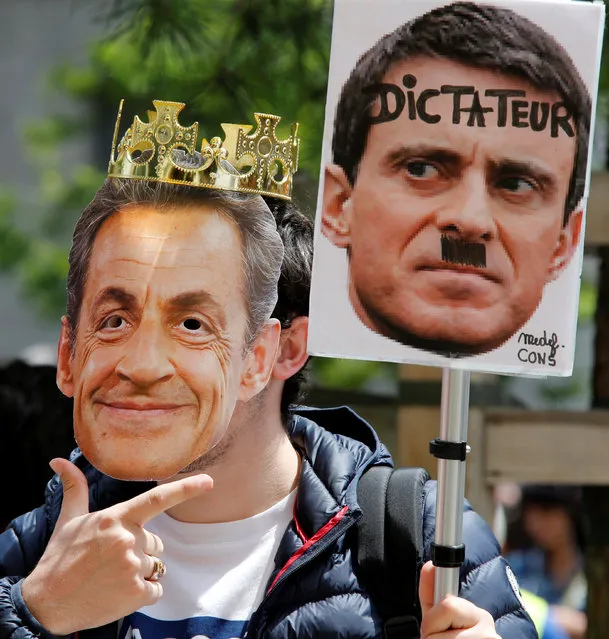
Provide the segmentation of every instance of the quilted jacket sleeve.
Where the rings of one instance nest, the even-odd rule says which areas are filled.
[[[504,639],[538,639],[538,634],[532,621],[524,608],[516,579],[504,558],[501,555],[498,542],[482,518],[466,502],[463,517],[463,540],[466,550],[466,557],[460,573],[460,596],[470,601],[491,613],[495,620],[497,633]],[[435,523],[436,482],[429,482],[424,511],[424,540],[426,560],[430,559],[431,543],[434,537]]]
[[[42,554],[45,546],[47,525],[44,508],[39,508],[14,520],[0,536],[0,639],[32,639],[36,637],[52,637],[36,621],[29,612],[21,596],[21,583],[33,568]],[[22,542],[27,538],[27,543]]]

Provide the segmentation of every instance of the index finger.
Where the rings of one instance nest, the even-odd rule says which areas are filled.
[[[419,597],[422,613],[423,616],[427,614],[434,604],[435,567],[433,565],[431,561],[427,561],[420,571],[419,592]]]
[[[213,488],[213,481],[210,476],[201,474],[185,478],[157,486],[119,505],[122,517],[132,523],[142,526],[161,513],[183,502],[204,494]]]

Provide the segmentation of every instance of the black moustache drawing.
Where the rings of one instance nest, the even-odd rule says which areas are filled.
[[[481,268],[486,268],[486,246],[478,242],[470,242],[446,235],[441,235],[442,259],[445,262],[456,264]]]

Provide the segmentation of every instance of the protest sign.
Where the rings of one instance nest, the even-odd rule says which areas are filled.
[[[308,351],[316,355],[411,363],[501,373],[563,376],[572,373],[589,171],[604,16],[602,3],[520,1],[492,3],[377,0],[336,0],[316,228]]]

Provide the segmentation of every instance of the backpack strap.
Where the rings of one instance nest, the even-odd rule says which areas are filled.
[[[363,581],[369,592],[374,605],[384,622],[384,632],[386,639],[418,639],[421,612],[418,595],[419,572],[423,562],[423,523],[422,519],[424,492],[424,486],[430,477],[423,468],[400,468],[395,470],[388,466],[373,466],[362,475],[358,487],[358,501],[363,513],[358,523],[358,540],[357,559]]]

